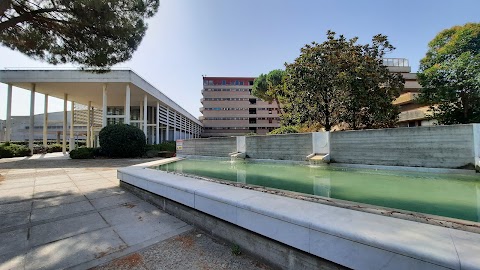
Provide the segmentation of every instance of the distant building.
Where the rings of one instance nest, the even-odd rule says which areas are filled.
[[[29,127],[30,120],[30,116],[11,116],[11,141],[29,141],[30,125]],[[63,130],[63,111],[59,112],[52,112],[48,114],[47,140],[50,142],[62,143],[61,139]],[[87,110],[76,110],[74,116],[75,117],[74,124],[74,139],[84,141],[86,140],[87,130],[87,126],[86,121],[82,121],[82,116],[86,118],[87,114]],[[35,122],[33,135],[33,139],[38,142],[43,142],[43,126],[44,114],[34,115]],[[101,127],[101,119],[102,115],[100,111],[94,113],[94,121],[91,123],[96,127]],[[71,124],[71,112],[67,110],[67,129],[70,130]],[[0,134],[0,141],[3,141],[3,139]]]
[[[204,106],[199,109],[204,114],[200,118],[204,128],[201,137],[228,136],[234,136],[252,133],[263,135],[274,129],[280,127],[280,121],[276,102],[267,102],[255,97],[251,93],[255,77],[203,77],[203,85],[201,102]]]
[[[427,111],[430,107],[415,103],[415,99],[419,93],[421,86],[418,82],[416,73],[411,73],[411,68],[407,59],[399,58],[385,58],[383,62],[391,72],[401,73],[405,80],[404,89],[401,94],[393,103],[400,106],[400,111],[398,125],[401,127],[409,127],[433,125],[434,121],[427,119]]]

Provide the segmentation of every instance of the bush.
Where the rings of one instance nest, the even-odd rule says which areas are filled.
[[[2,145],[1,147],[0,145],[0,158],[12,158],[14,156],[14,152],[9,148],[7,148]]]
[[[299,131],[298,127],[294,126],[282,126],[282,127],[275,129],[268,133],[270,135],[282,134],[299,133]]]
[[[94,153],[96,148],[92,148],[83,147],[70,151],[70,158],[75,159],[92,159],[95,157]]]
[[[29,148],[25,146],[21,145],[12,144],[8,142],[7,142],[0,146],[0,157],[4,158],[19,157],[30,156],[31,152]]]
[[[146,139],[143,131],[136,127],[124,124],[116,124],[107,126],[102,129],[99,134],[99,140],[101,147],[102,151],[109,157],[137,157],[141,156],[145,153],[146,145]]]
[[[63,148],[64,147],[60,144],[52,144],[47,147],[47,152],[49,153],[58,152],[62,152]]]
[[[176,142],[174,141],[168,141],[158,144],[148,145],[147,144],[146,151],[153,150],[161,151],[176,152]]]

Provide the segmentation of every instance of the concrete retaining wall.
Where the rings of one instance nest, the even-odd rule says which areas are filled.
[[[227,137],[223,138],[212,138],[200,139],[184,140],[183,145],[181,150],[177,150],[178,155],[196,155],[209,156],[228,157],[228,154],[236,151],[237,147],[237,141],[235,137]]]
[[[473,125],[457,125],[453,126],[437,126],[410,128],[402,128],[375,130],[351,131],[331,132],[331,158],[334,162],[345,163],[380,165],[422,167],[455,168],[465,167],[472,168],[475,159],[474,152]]]
[[[248,157],[255,159],[263,159],[286,160],[304,161],[307,155],[311,154],[313,152],[312,133],[303,133],[301,134],[271,135],[265,136],[250,136],[246,137],[246,153]]]
[[[352,131],[327,132],[278,135],[216,138],[185,140],[183,144],[183,149],[178,151],[179,155],[191,155],[229,157],[228,153],[237,152],[245,152],[248,157],[254,159],[266,159],[304,161],[308,155],[313,153],[322,154],[330,154],[330,158],[333,162],[340,163],[378,165],[441,168],[461,168],[472,169],[476,166],[480,171],[480,124],[470,124],[466,125],[438,126]]]

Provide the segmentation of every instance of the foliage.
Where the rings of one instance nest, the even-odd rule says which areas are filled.
[[[400,74],[390,73],[383,63],[383,56],[394,48],[388,41],[387,36],[377,35],[372,38],[372,44],[357,44],[357,37],[348,40],[342,35],[337,37],[335,32],[327,31],[327,41],[320,44],[315,42],[305,45],[301,50],[300,56],[292,63],[286,65],[284,96],[284,113],[282,118],[284,125],[294,125],[305,124],[309,126],[320,124],[328,131],[334,126],[344,122],[352,129],[385,127],[394,125],[398,117],[398,108],[391,102],[398,96],[403,88],[403,79]]]
[[[70,153],[69,154],[71,159],[93,159],[95,156],[95,149],[97,148],[80,147],[80,148],[70,151]]]
[[[48,145],[47,148],[47,152],[49,153],[58,152],[62,152],[63,149],[61,144],[51,144],[53,145]]]
[[[282,127],[275,129],[268,133],[269,135],[286,134],[295,133],[299,133],[299,128],[295,126],[282,126]]]
[[[163,151],[176,152],[176,142],[174,141],[167,141],[159,144],[147,145],[146,150],[146,151],[150,150]]]
[[[431,118],[438,120],[438,124],[460,124],[476,122],[480,122],[480,23],[469,23],[462,26],[457,26],[441,31],[429,44],[429,48],[426,55],[421,61],[418,76],[419,82],[422,86],[421,92],[418,98],[420,102],[430,106]]]
[[[275,101],[277,105],[278,111],[280,113],[282,113],[281,107],[281,103],[279,99],[282,95],[283,89],[283,78],[285,74],[285,71],[278,69],[270,71],[268,74],[260,74],[256,80],[255,78],[254,84],[252,88],[252,95],[256,96],[266,101]]]
[[[102,129],[99,134],[99,139],[102,151],[109,157],[137,157],[141,156],[145,153],[146,145],[146,139],[143,131],[136,127],[124,124],[117,124],[113,125],[109,125],[103,128]]]
[[[52,64],[74,63],[82,66],[100,70],[130,59],[140,43],[147,29],[147,25],[144,20],[154,15],[158,11],[159,0],[77,0],[73,1],[55,0],[1,0],[0,5],[0,43],[10,48],[21,52],[32,58],[44,60]]]
[[[242,254],[242,252],[239,245],[237,244],[233,244],[231,247],[231,251],[232,255],[238,256]]]
[[[0,157],[3,158],[19,157],[30,156],[31,152],[29,148],[23,145],[12,144],[12,143],[7,142],[1,145],[0,146]]]

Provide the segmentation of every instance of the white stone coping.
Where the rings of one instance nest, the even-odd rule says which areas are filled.
[[[480,269],[480,234],[463,231],[368,213],[321,204],[225,185],[209,181],[195,179],[158,170],[144,169],[148,166],[154,166],[170,162],[173,159],[166,159],[159,162],[152,162],[119,169],[117,174],[120,180],[239,226],[312,254],[354,269]]]

